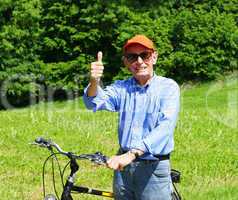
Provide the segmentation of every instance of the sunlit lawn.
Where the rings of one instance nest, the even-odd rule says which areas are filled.
[[[181,110],[179,119],[175,134],[176,146],[172,158],[172,168],[179,169],[182,173],[182,180],[178,187],[184,199],[191,200],[238,200],[238,130],[238,78],[234,76],[215,83],[210,83],[191,86],[183,86],[181,100]],[[118,148],[117,141],[117,117],[116,113],[103,112],[93,113],[85,109],[80,98],[73,101],[49,103],[43,103],[28,108],[5,111],[0,111],[0,119],[1,123],[0,128],[1,133],[0,140],[0,188],[1,200],[15,199],[20,200],[38,200],[42,199],[42,165],[44,160],[48,155],[47,150],[31,146],[28,143],[32,142],[36,137],[41,136],[52,139],[62,146],[64,150],[82,153],[91,153],[100,151],[109,156],[114,154]],[[103,167],[97,167],[87,162],[83,161],[79,163],[81,167],[78,176],[78,183],[84,185],[100,189],[111,190],[112,171]],[[104,199],[100,197],[79,195],[74,199]],[[51,180],[49,166],[46,179]],[[51,188],[48,180],[47,185],[48,193]]]

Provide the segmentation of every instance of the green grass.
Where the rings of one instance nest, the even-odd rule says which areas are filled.
[[[182,173],[182,179],[178,187],[185,200],[237,200],[238,194],[238,92],[238,83],[237,76],[233,76],[217,82],[194,85],[187,85],[182,87],[181,100],[181,111],[175,134],[176,147],[172,157],[172,168],[179,169]],[[82,153],[88,153],[101,151],[107,155],[113,155],[117,150],[117,117],[116,113],[103,112],[93,113],[85,109],[80,98],[73,101],[49,103],[43,103],[27,108],[4,111],[0,111],[0,130],[1,134],[0,139],[0,188],[1,200],[15,199],[20,200],[38,200],[42,199],[41,171],[43,162],[48,154],[47,150],[31,146],[28,143],[33,141],[36,137],[41,136],[55,140],[64,150]],[[103,167],[98,167],[84,161],[80,162],[80,174],[78,174],[78,183],[100,189],[111,190],[112,171]],[[75,199],[102,199],[104,198],[82,195],[77,195]],[[48,167],[46,180],[51,180],[49,167]],[[47,186],[50,190],[49,181]],[[64,158],[61,162],[66,162]]]

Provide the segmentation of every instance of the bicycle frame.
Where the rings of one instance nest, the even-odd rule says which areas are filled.
[[[61,196],[61,200],[73,200],[72,196],[71,195],[71,191],[73,191],[79,193],[83,193],[88,194],[95,195],[112,198],[114,197],[112,192],[98,190],[90,188],[79,186],[75,186],[74,184],[75,176],[79,168],[78,164],[76,160],[77,159],[71,158],[70,161],[70,167],[71,171],[69,176],[64,187],[64,189]]]

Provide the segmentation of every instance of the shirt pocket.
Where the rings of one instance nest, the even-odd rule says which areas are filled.
[[[160,102],[159,98],[157,99],[148,105],[147,110],[145,121],[145,126],[146,126],[150,129],[151,129],[155,128],[158,124],[159,123],[160,109]]]

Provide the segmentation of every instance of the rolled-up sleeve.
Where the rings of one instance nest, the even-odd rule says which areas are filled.
[[[117,91],[121,88],[119,88],[117,83],[108,86],[104,89],[103,89],[99,86],[98,85],[97,91],[97,95],[93,97],[90,97],[87,95],[87,91],[89,86],[86,87],[84,91],[83,100],[85,105],[88,109],[92,109],[95,112],[99,110],[106,110],[114,112],[118,111],[119,103],[119,92]]]

